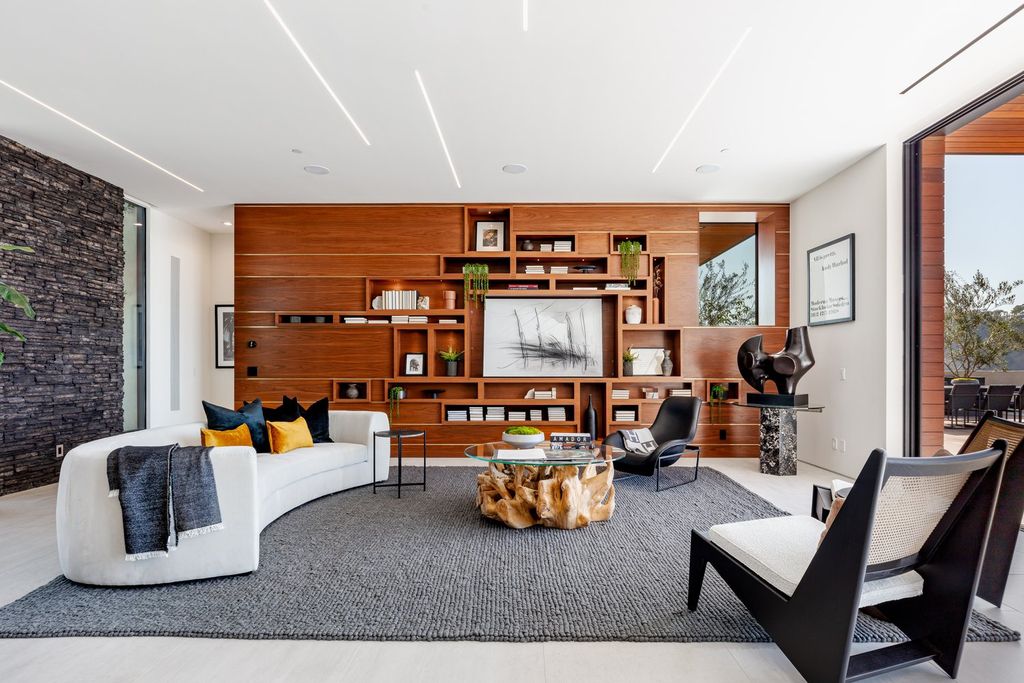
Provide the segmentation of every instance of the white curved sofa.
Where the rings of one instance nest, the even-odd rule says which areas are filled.
[[[376,473],[372,472],[373,433],[390,428],[386,413],[363,411],[330,411],[329,430],[334,443],[319,444],[278,455],[258,454],[251,447],[216,447],[211,453],[224,530],[185,539],[168,557],[126,562],[120,501],[108,496],[106,457],[114,449],[128,445],[199,445],[202,422],[142,430],[85,443],[68,452],[62,464],[58,487],[56,519],[59,560],[64,576],[75,582],[98,585],[133,585],[158,584],[254,572],[259,566],[259,537],[262,530],[285,512],[314,499],[350,488],[388,479],[390,439],[377,439]]]

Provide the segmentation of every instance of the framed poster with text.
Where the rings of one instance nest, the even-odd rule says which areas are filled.
[[[851,233],[835,240],[811,249],[807,251],[808,267],[808,325],[815,326],[855,321],[855,235]]]

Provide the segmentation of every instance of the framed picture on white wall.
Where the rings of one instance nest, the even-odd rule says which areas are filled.
[[[216,368],[235,368],[235,340],[234,305],[215,305],[215,358]]]
[[[855,235],[851,233],[835,240],[811,249],[807,253],[808,277],[808,325],[816,326],[855,321]]]

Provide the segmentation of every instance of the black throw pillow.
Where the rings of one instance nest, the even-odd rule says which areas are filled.
[[[329,399],[325,397],[315,402],[305,409],[299,404],[296,397],[283,396],[282,403],[282,408],[289,407],[297,411],[297,415],[304,418],[309,428],[314,443],[333,443],[329,433]]]
[[[236,428],[242,424],[246,424],[250,432],[255,450],[259,453],[270,453],[269,441],[263,407],[259,398],[250,403],[245,404],[240,412],[203,401],[203,405],[206,415],[208,428],[213,430],[222,431]]]
[[[298,408],[298,404],[290,404],[282,403],[279,407],[273,408],[264,406],[263,411],[266,422],[291,422],[297,419],[300,415]]]

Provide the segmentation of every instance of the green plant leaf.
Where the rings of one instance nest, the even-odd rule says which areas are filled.
[[[34,253],[34,249],[28,246],[16,245],[5,243],[0,243],[0,251],[17,251],[29,253]]]
[[[15,288],[0,282],[0,299],[8,301],[16,307],[22,310],[27,317],[34,319],[36,315],[27,298]]]
[[[3,352],[1,350],[0,352],[0,365],[2,365],[5,357]]]
[[[0,331],[14,337],[20,341],[25,342],[26,338],[22,333],[6,324],[0,321]]]

